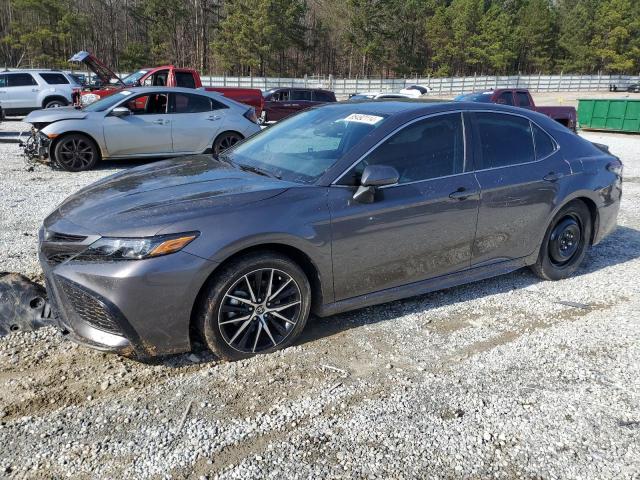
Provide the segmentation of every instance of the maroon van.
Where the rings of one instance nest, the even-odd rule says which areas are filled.
[[[292,114],[310,107],[321,104],[331,102],[336,102],[335,94],[331,91],[321,89],[305,88],[277,88],[264,91],[264,107],[260,119],[262,123],[280,120]]]

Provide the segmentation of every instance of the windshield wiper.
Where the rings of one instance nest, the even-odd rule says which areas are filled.
[[[264,176],[272,178],[281,179],[281,177],[273,173],[258,167],[240,164],[237,166],[244,171],[248,171],[254,173]]]

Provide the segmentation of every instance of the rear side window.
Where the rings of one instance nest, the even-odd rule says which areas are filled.
[[[194,76],[191,72],[181,72],[179,71],[175,73],[177,87],[192,88],[196,88]]]
[[[376,164],[388,165],[396,168],[400,176],[399,183],[405,183],[430,179],[447,176],[464,172],[464,140],[462,118],[461,114],[456,113],[437,116],[420,121],[408,126],[387,140],[377,148],[358,165],[354,176],[361,175],[366,166]]]
[[[272,101],[289,101],[290,95],[290,91],[288,90],[283,90],[279,91],[276,91],[272,96]]]
[[[41,78],[48,84],[57,85],[69,84],[69,82],[63,74],[59,73],[40,73]]]
[[[507,91],[506,92],[502,92],[498,97],[497,99],[497,103],[506,105],[510,105],[513,106],[513,96],[511,92]]]
[[[335,101],[335,97],[332,93],[323,91],[314,91],[313,94],[313,99],[314,101],[323,102],[333,102]]]
[[[29,86],[33,85],[37,85],[37,83],[31,74],[27,73],[18,73],[14,74],[6,74],[7,77],[8,87]]]
[[[291,100],[310,101],[311,99],[311,91],[305,90],[292,90]]]
[[[173,113],[199,113],[212,111],[211,98],[205,96],[192,94],[176,93],[174,97],[174,103]]]
[[[530,107],[531,105],[530,98],[529,100],[529,95],[525,92],[517,92],[516,95],[517,101],[517,105],[521,107]]]
[[[536,159],[531,128],[531,124],[528,119],[519,116],[497,113],[474,113],[479,136],[481,155],[480,169],[494,168],[531,162]]]
[[[552,154],[556,150],[556,145],[552,138],[549,135],[536,125],[532,123],[533,132],[535,147],[536,159],[541,159],[546,157]]]

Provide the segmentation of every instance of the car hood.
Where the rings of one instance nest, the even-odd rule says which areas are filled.
[[[26,116],[23,121],[27,123],[35,124],[38,123],[51,123],[63,120],[79,119],[83,119],[88,116],[88,112],[85,112],[72,107],[63,107],[59,108],[52,108],[33,111]]]
[[[93,71],[104,84],[109,84],[113,79],[123,87],[125,86],[120,77],[113,72],[110,68],[105,65],[94,56],[88,52],[84,51],[80,51],[74,55],[69,59],[69,62],[83,62],[89,69]]]
[[[65,200],[45,221],[45,228],[62,233],[110,236],[153,236],[176,222],[209,215],[219,208],[233,208],[273,197],[283,192],[295,184],[243,171],[213,159],[209,154],[177,159],[167,160],[139,167],[113,175],[82,189]],[[70,224],[80,227],[68,232]]]

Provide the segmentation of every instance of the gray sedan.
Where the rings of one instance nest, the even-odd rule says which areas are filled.
[[[155,88],[124,89],[80,110],[72,108],[64,108],[34,111],[23,120],[35,126],[34,139],[26,144],[27,153],[43,158],[48,158],[69,172],[92,169],[100,159],[163,158],[211,151],[218,153],[260,130],[254,109],[234,101],[214,92],[181,88]]]
[[[235,146],[218,157],[200,156],[139,167],[103,180],[69,197],[46,219],[40,233],[40,259],[60,327],[79,340],[100,349],[144,356],[188,351],[198,338],[220,356],[231,360],[290,346],[303,330],[310,312],[324,316],[499,275],[529,265],[542,279],[561,280],[575,273],[588,251],[615,228],[621,194],[622,164],[601,145],[593,145],[544,115],[511,107],[470,103],[430,103],[393,101],[332,104],[304,111]]]

